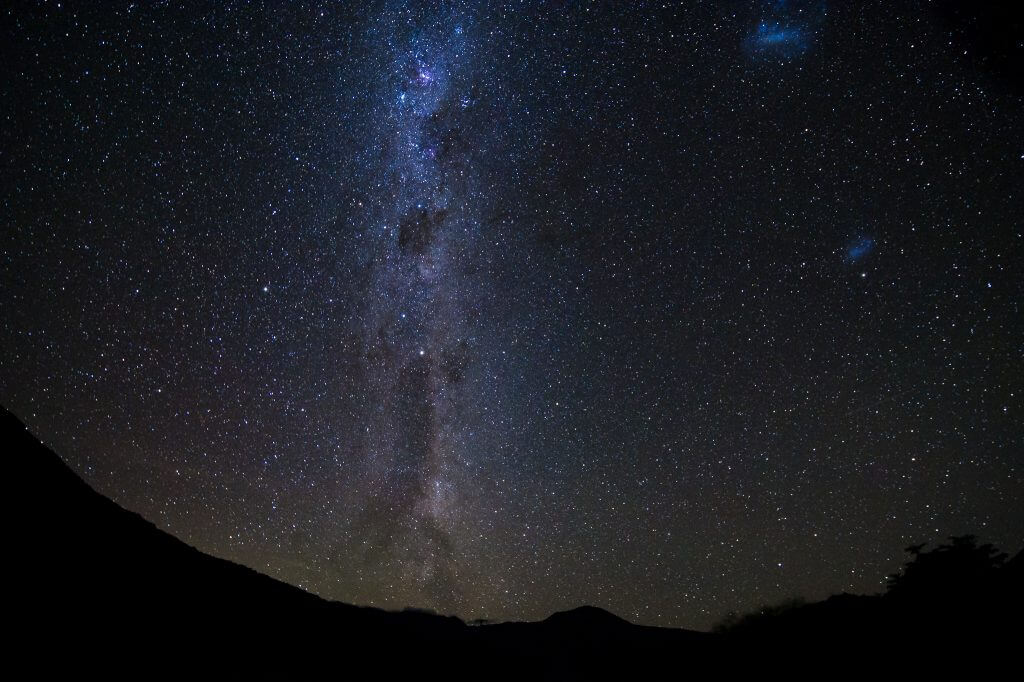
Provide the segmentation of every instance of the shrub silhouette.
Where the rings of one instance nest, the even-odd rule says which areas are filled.
[[[838,642],[859,642],[873,647],[883,642],[927,648],[939,641],[996,642],[1020,628],[1014,624],[1020,610],[1020,559],[1007,562],[1007,556],[990,544],[979,544],[974,535],[949,537],[949,542],[924,552],[925,544],[905,548],[912,556],[902,570],[888,577],[887,591],[880,595],[834,595],[823,601],[811,603],[792,600],[744,615],[729,614],[715,629],[718,633],[764,641],[814,643],[833,647]]]
[[[925,545],[917,545],[905,548],[913,557],[905,566],[903,571],[888,577],[886,598],[901,602],[929,602],[937,606],[966,606],[987,595],[996,582],[997,573],[1008,557],[989,543],[979,545],[974,535],[949,537],[950,544],[942,544],[930,551],[922,551]]]
[[[787,614],[801,609],[807,605],[807,601],[799,597],[795,597],[779,603],[764,605],[757,610],[746,614],[731,612],[724,617],[720,622],[713,627],[713,631],[719,633],[735,633],[758,629],[766,625],[771,625]]]

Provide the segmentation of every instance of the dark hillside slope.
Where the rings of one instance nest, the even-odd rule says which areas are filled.
[[[338,670],[369,672],[387,678],[414,671],[420,679],[443,678],[454,671],[477,671],[489,661],[502,660],[502,666],[488,675],[500,679],[539,674],[615,676],[622,671],[661,666],[684,651],[695,655],[713,636],[688,631],[638,626],[592,606],[556,614],[542,622],[468,627],[459,619],[415,611],[391,612],[330,602],[240,565],[201,553],[89,488],[57,455],[38,442],[15,417],[3,409],[0,422],[10,486],[18,489],[8,520],[13,578],[7,601],[8,622],[18,624],[14,650],[45,665],[78,667],[84,659],[105,669],[112,661],[120,671],[156,662],[192,668],[197,665],[230,674]]]
[[[412,611],[397,613],[330,602],[245,567],[200,552],[92,490],[59,457],[36,440],[15,417],[3,409],[0,422],[9,491],[8,538],[9,592],[5,612],[16,627],[20,647],[64,646],[79,647],[100,657],[116,651],[121,656],[187,647],[194,655],[221,657],[228,651],[261,651],[261,657],[282,656],[328,644],[335,653],[341,645],[363,648],[387,642],[465,640],[468,629],[460,620]]]
[[[596,607],[586,606],[555,614],[540,622],[468,626],[459,619],[415,611],[394,612],[330,602],[242,566],[201,553],[92,490],[53,453],[37,441],[14,416],[3,410],[0,417],[7,487],[7,587],[4,610],[13,660],[44,670],[69,669],[128,674],[197,670],[234,676],[306,676],[443,679],[470,674],[491,679],[652,679],[713,669],[717,672],[791,668],[811,670],[840,658],[861,669],[919,671],[923,665],[971,667],[977,661],[996,668],[1008,664],[1020,638],[1022,555],[1005,561],[991,548],[962,539],[916,556],[883,596],[838,595],[821,602],[768,610],[742,618],[717,634],[636,625]]]

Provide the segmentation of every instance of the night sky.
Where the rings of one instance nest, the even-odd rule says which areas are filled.
[[[0,400],[99,491],[193,545],[333,599],[390,608],[423,607],[468,618],[539,619],[559,610],[591,603],[643,624],[708,628],[726,614],[793,597],[880,591],[910,545],[968,532],[1015,553],[1024,539],[1024,276],[1024,90],[1012,43],[997,40],[998,18],[979,19],[947,2],[385,2],[11,3],[0,23],[0,306]]]

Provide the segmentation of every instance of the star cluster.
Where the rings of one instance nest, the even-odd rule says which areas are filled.
[[[1023,105],[1007,63],[940,8],[886,3],[764,2],[726,3],[424,2],[387,0],[364,3],[33,3],[5,10],[1,187],[3,213],[0,399],[97,489],[188,542],[330,598],[391,608],[424,607],[469,618],[534,619],[587,602],[645,624],[708,628],[726,614],[791,597],[878,591],[908,544],[969,532],[1016,551],[1024,530],[1024,456],[1021,419]]]

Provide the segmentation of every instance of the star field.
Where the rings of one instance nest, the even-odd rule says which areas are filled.
[[[794,597],[879,591],[909,545],[969,532],[1014,552],[1024,536],[1024,430],[1021,419],[1024,108],[1014,53],[996,53],[948,3],[730,2],[656,3],[384,1],[363,3],[27,3],[4,10],[0,198],[3,211],[0,400],[99,491],[204,551],[242,563],[329,598],[390,608],[425,607],[471,619],[540,619],[557,610],[593,603],[639,623],[705,629],[727,614]]]

